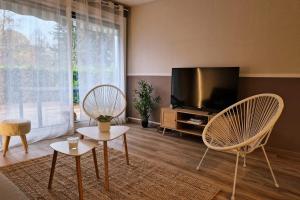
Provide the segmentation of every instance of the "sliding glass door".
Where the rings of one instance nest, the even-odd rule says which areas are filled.
[[[70,70],[71,68],[69,28],[67,17],[62,11],[67,9],[58,4],[51,4],[51,7],[47,7],[38,3],[25,4],[21,1],[9,1],[1,0],[0,15],[0,116],[0,120],[5,119],[31,119],[32,131],[28,136],[29,143],[46,138],[53,138],[64,134],[72,129],[72,100]],[[12,138],[11,145],[19,142],[19,138]]]
[[[57,137],[73,130],[73,103],[81,103],[84,96],[90,89],[99,84],[113,84],[125,92],[125,33],[126,21],[124,17],[123,7],[107,1],[104,5],[101,0],[92,1],[82,0],[47,0],[43,1],[33,0],[0,0],[0,120],[7,119],[30,119],[32,124],[32,132],[27,136],[30,143],[43,139]],[[19,138],[11,140],[11,145],[19,143]],[[80,120],[87,119],[82,114]]]
[[[79,0],[77,3],[76,18],[75,29],[74,29],[76,37],[76,66],[78,70],[79,102],[81,102],[88,91],[97,85],[102,84],[109,84],[119,87],[124,93],[125,89],[125,47],[125,32],[126,22],[124,16],[124,10],[122,6],[118,6],[117,10],[112,2],[104,5],[99,3],[95,3],[92,5],[88,4],[85,0]],[[82,111],[79,119],[84,120],[88,118]],[[120,118],[125,119],[125,115]]]

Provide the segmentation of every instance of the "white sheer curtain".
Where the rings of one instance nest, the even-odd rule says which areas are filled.
[[[0,120],[5,119],[14,118],[18,119],[22,118],[31,120],[32,126],[32,131],[27,137],[30,143],[47,138],[53,138],[65,134],[73,128],[72,91],[71,67],[70,26],[67,5],[65,1],[59,0],[42,1],[32,0],[0,0]],[[19,143],[20,138],[12,138],[10,146]]]
[[[122,5],[117,6],[110,2],[103,3],[101,0],[95,0],[91,1],[87,0],[79,0],[74,3],[73,8],[76,12],[76,22],[75,26],[77,42],[76,47],[78,74],[79,89],[80,103],[88,91],[97,85],[102,84],[110,84],[119,88],[125,93],[125,33],[126,21],[124,17],[124,9]],[[81,111],[81,120],[88,119]],[[125,114],[119,118],[125,121]]]
[[[87,0],[0,0],[0,120],[14,118],[32,120],[32,130],[27,137],[30,143],[43,139],[57,137],[72,131],[73,127],[73,115],[72,60],[78,69],[79,94],[81,103],[88,90],[99,84],[113,84],[125,92],[125,34],[126,20],[123,6],[117,6],[109,1]],[[17,137],[11,140],[11,146],[20,143]],[[121,119],[126,119],[124,114]],[[80,119],[86,119],[82,115]]]

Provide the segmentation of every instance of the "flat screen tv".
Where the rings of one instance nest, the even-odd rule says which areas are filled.
[[[199,109],[210,112],[218,112],[231,105],[237,101],[238,89],[239,71],[239,67],[196,67],[192,68],[172,68],[171,95],[171,103],[173,107],[194,108]]]

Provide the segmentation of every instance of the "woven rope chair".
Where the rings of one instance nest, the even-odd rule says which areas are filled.
[[[239,158],[240,156],[244,158],[244,167],[246,167],[246,155],[256,149],[261,147],[265,157],[276,187],[279,187],[272,169],[264,147],[268,140],[273,127],[280,116],[284,107],[284,102],[280,96],[273,94],[259,94],[242,100],[222,111],[215,116],[209,121],[204,130],[202,136],[204,142],[207,148],[197,168],[198,171],[209,149],[214,149],[212,150],[227,152],[236,154],[236,161],[234,179],[232,195],[231,199],[234,199]]]
[[[91,119],[96,120],[96,118],[102,115],[112,116],[115,120],[125,111],[126,107],[126,99],[124,93],[118,88],[112,85],[98,85],[89,91],[84,98],[82,106],[83,110],[90,119],[89,125],[90,125]]]

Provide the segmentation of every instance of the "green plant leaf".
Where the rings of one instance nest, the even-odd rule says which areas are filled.
[[[154,89],[153,86],[144,80],[142,80],[138,82],[138,89],[135,89],[134,92],[133,104],[135,109],[137,110],[143,120],[148,120],[150,116],[153,109],[159,104],[160,100],[160,96],[154,97],[152,95]]]

